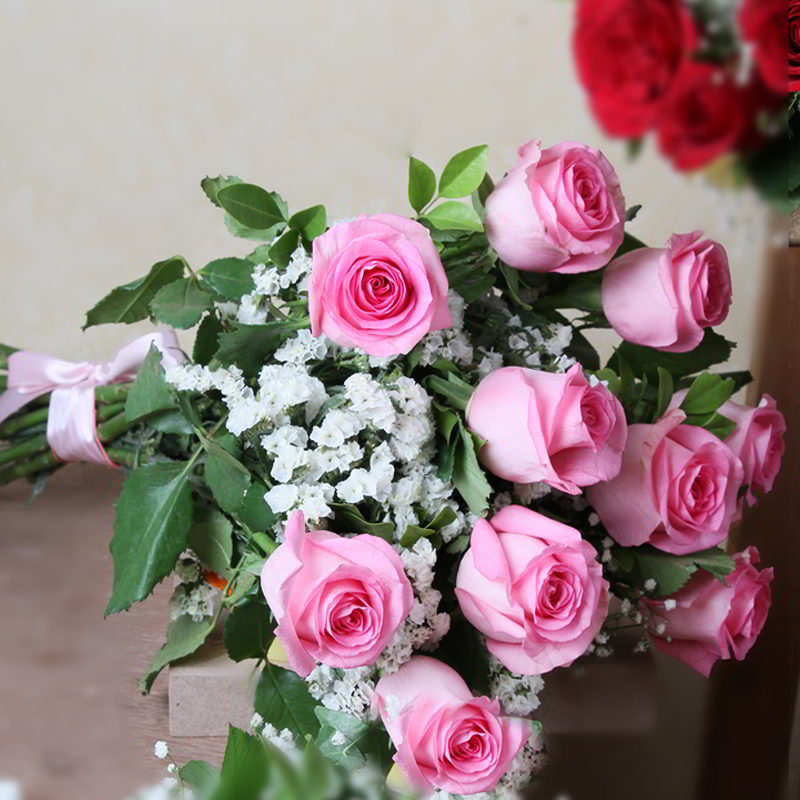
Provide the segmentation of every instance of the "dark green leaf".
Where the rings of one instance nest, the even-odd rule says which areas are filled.
[[[458,409],[465,410],[475,389],[462,381],[458,382],[435,375],[431,375],[425,381],[426,388],[446,398],[453,407]]]
[[[456,512],[449,506],[443,506],[442,508],[427,525],[426,527],[437,531],[453,523],[457,518]]]
[[[254,481],[246,492],[244,500],[237,512],[237,517],[249,528],[253,531],[269,531],[278,519],[265,499],[266,487],[259,481]]]
[[[449,554],[458,554],[466,551],[470,543],[470,534],[462,534],[449,543],[445,548],[445,552]]]
[[[300,238],[298,231],[289,229],[269,248],[269,257],[272,262],[278,266],[284,268],[288,266],[292,255],[296,249]]]
[[[366,533],[380,537],[392,543],[395,526],[390,522],[370,522],[365,519],[360,511],[355,505],[343,503],[331,503],[329,504],[335,515],[331,523],[332,530],[342,533]]]
[[[269,773],[269,760],[267,752],[260,739],[231,726],[225,753],[219,786],[211,796],[213,800],[260,800],[267,785]]]
[[[640,154],[644,144],[644,136],[640,136],[628,140],[627,145],[628,157],[631,159],[635,159]]]
[[[627,208],[625,215],[625,221],[628,222],[635,220],[642,208],[642,204],[638,204]]]
[[[686,413],[688,417],[709,415],[718,410],[720,406],[729,399],[734,390],[734,381],[730,379],[724,379],[717,375],[705,373],[696,377],[679,407]]]
[[[193,361],[204,366],[211,361],[218,349],[218,338],[224,327],[214,313],[206,315],[199,326],[196,333],[193,349]]]
[[[176,402],[164,378],[164,373],[161,363],[162,355],[160,350],[153,344],[139,371],[126,399],[125,413],[128,420],[132,421],[165,409],[175,408]]]
[[[231,257],[213,260],[199,271],[204,280],[218,296],[226,300],[235,301],[240,300],[243,295],[249,294],[255,290],[255,285],[253,277],[254,264],[246,259]]]
[[[216,192],[216,197],[222,207],[239,223],[253,230],[265,230],[285,221],[285,211],[279,200],[279,196],[253,184],[243,183],[236,183],[221,188]]]
[[[168,665],[195,652],[201,647],[215,627],[216,619],[212,616],[196,622],[190,615],[182,615],[168,625],[166,642],[154,656],[148,668],[148,672],[139,683],[139,688],[145,693],[149,693],[152,686],[159,673]]]
[[[436,187],[436,176],[432,169],[424,162],[411,156],[409,160],[408,173],[408,198],[411,206],[418,214],[430,202],[434,195]]]
[[[629,549],[635,560],[635,577],[641,586],[649,579],[656,580],[655,596],[664,596],[672,594],[680,589],[699,568],[707,571],[721,580],[735,568],[734,560],[720,548],[713,548],[685,555],[674,555],[646,545]]]
[[[326,210],[324,205],[316,205],[300,211],[292,215],[289,220],[289,226],[300,233],[306,240],[311,241],[321,234],[325,232],[327,225]]]
[[[447,664],[457,671],[476,695],[490,694],[489,683],[489,655],[482,635],[459,613],[453,613],[451,617],[451,626],[436,652],[436,658]]]
[[[234,324],[232,332],[225,332],[219,335],[219,348],[215,356],[223,365],[235,364],[248,376],[257,375],[283,341],[299,329],[308,327],[308,319],[291,322],[273,322],[260,325],[252,325]]]
[[[157,463],[137,468],[126,479],[117,507],[111,549],[114,562],[114,579],[112,596],[106,610],[106,616],[121,611],[148,596],[156,584],[172,571],[179,555],[185,550],[192,519],[191,486],[188,479],[193,466],[193,461]]]
[[[473,513],[481,518],[488,509],[488,499],[493,491],[479,463],[477,455],[481,445],[476,440],[475,436],[464,427],[463,423],[459,422],[459,444],[455,452],[452,480],[458,491]]]
[[[484,230],[483,225],[476,211],[471,207],[452,199],[436,206],[425,215],[424,219],[428,220],[435,228],[442,230],[462,230],[480,232]]]
[[[718,412],[716,412],[706,417],[687,417],[685,423],[704,428],[722,440],[726,439],[736,430],[736,423]]]
[[[406,548],[410,548],[421,538],[427,538],[434,535],[437,532],[431,528],[414,525],[408,525],[400,541],[401,545]]]
[[[264,668],[256,690],[255,709],[265,721],[273,725],[279,730],[287,728],[300,737],[308,735],[315,737],[320,727],[314,709],[318,703],[310,696],[305,680],[292,671],[280,668],[268,663]]]
[[[224,644],[229,657],[236,662],[251,659],[264,659],[273,637],[273,631],[274,625],[268,607],[258,598],[254,598],[243,604],[234,608],[225,624],[224,633]]]
[[[653,417],[653,421],[659,420],[667,410],[673,395],[674,385],[671,374],[663,368],[658,367],[658,377],[659,375],[658,388],[657,405]]]
[[[581,331],[573,328],[572,338],[569,345],[565,348],[564,353],[569,356],[574,358],[587,370],[597,370],[600,366],[600,356],[596,349]]]
[[[212,307],[213,302],[211,293],[206,291],[199,286],[194,278],[181,278],[162,287],[155,295],[150,303],[150,308],[153,319],[175,328],[186,329],[195,326],[201,319],[205,311]]]
[[[245,493],[250,486],[251,478],[250,471],[236,458],[217,443],[204,437],[201,440],[207,455],[205,466],[205,479],[215,499],[223,510],[230,513],[234,512],[242,505]]]
[[[614,259],[634,250],[646,247],[645,243],[630,234],[626,232],[622,243],[614,255]]]
[[[150,314],[150,303],[160,289],[166,285],[183,277],[186,262],[181,256],[174,257],[157,263],[152,267],[147,275],[137,280],[114,289],[94,306],[87,314],[83,329],[99,324],[114,323],[132,323],[148,318]]]
[[[221,189],[231,185],[243,183],[240,178],[232,176],[223,176],[211,177],[207,176],[201,182],[201,187],[206,195],[215,206],[222,207],[217,197],[218,193]]]
[[[482,145],[469,148],[453,156],[443,170],[439,183],[439,193],[442,197],[457,198],[468,196],[479,187],[486,173],[488,162],[488,146]]]
[[[510,297],[515,304],[523,308],[528,310],[533,307],[529,304],[525,303],[520,296],[520,288],[521,284],[519,271],[502,262],[499,262],[499,269],[505,280],[508,288]]]
[[[226,576],[230,567],[233,550],[232,536],[233,526],[226,516],[212,506],[195,505],[193,523],[188,536],[188,545],[194,552],[205,566],[221,576]]]

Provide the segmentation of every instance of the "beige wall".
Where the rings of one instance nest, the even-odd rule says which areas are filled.
[[[741,340],[735,366],[748,366],[764,244],[762,213],[748,196],[719,196],[698,179],[690,181],[671,172],[650,143],[637,163],[628,163],[622,143],[604,140],[590,117],[568,53],[573,3],[559,0],[449,0],[271,2],[263,0],[0,0],[0,340],[66,357],[100,359],[134,334],[127,328],[80,329],[84,313],[107,289],[143,274],[153,262],[179,251],[198,267],[218,256],[245,251],[247,244],[229,237],[218,214],[197,186],[204,174],[232,173],[280,191],[295,208],[323,201],[333,217],[385,210],[405,212],[406,157],[413,152],[439,168],[455,150],[483,141],[492,145],[491,170],[497,176],[512,162],[515,146],[533,136],[550,143],[570,138],[602,146],[619,169],[628,201],[646,205],[632,232],[657,245],[672,232],[702,227],[728,244],[733,263],[736,301],[724,333]]]

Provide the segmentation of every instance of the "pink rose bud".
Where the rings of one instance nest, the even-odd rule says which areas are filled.
[[[707,677],[718,659],[728,660],[732,655],[741,661],[752,647],[764,626],[771,603],[770,583],[773,578],[773,568],[758,571],[753,565],[760,562],[759,552],[754,546],[735,556],[736,569],[721,582],[708,572],[699,569],[680,590],[667,599],[646,599],[642,601],[642,610],[649,614],[648,628],[653,644],[658,650],[682,661]]]
[[[387,541],[372,535],[345,537],[326,531],[305,532],[303,512],[295,511],[286,525],[283,542],[265,563],[261,577],[262,590],[278,624],[276,635],[284,646],[290,667],[301,676],[307,676],[319,662],[329,666],[348,668],[373,664],[410,612],[413,601],[413,592],[399,556]]]
[[[672,410],[654,424],[635,424],[628,427],[628,438],[619,475],[611,481],[588,488],[585,494],[611,537],[624,547],[647,543],[673,554],[686,554],[717,545],[726,537],[737,506],[737,495],[742,483],[744,471],[740,461],[727,445],[703,428],[681,424],[686,416],[681,410]]]
[[[521,506],[512,505],[503,509],[489,520],[478,520],[472,533],[470,546],[460,563],[455,590],[462,612],[471,623],[487,636],[487,649],[510,670],[518,674],[540,674],[560,666],[567,666],[584,653],[601,627],[608,611],[608,582],[603,579],[601,566],[596,559],[596,552],[577,530]]]
[[[336,225],[313,241],[313,263],[309,291],[309,308],[313,336],[324,334],[340,345],[360,348],[370,355],[381,357],[408,353],[428,332],[451,327],[452,319],[448,306],[448,280],[442,263],[428,231],[418,223],[397,215],[383,214]]]
[[[732,298],[732,286],[727,254],[721,244],[702,239],[703,233],[698,231],[691,234],[672,236],[666,248],[642,248],[634,250],[613,261],[605,272],[602,285],[602,303],[604,312],[615,331],[627,341],[669,352],[685,352],[693,349],[702,341],[705,328],[718,325],[726,319]]]
[[[543,481],[556,488],[572,494],[580,493],[580,487],[612,479],[619,471],[627,436],[627,426],[623,409],[616,397],[601,382],[591,387],[579,365],[574,365],[566,374],[514,367],[500,368],[484,378],[474,392],[467,409],[468,427],[486,441],[478,456],[488,471],[506,480],[524,483]]]
[[[530,721],[502,716],[499,702],[486,697],[474,697],[466,683],[455,670],[435,659],[416,655],[395,673],[384,675],[376,685],[373,707],[380,715],[397,751],[394,759],[412,785],[425,794],[432,794],[436,788],[455,794],[470,795],[491,790],[505,773],[516,755],[532,734]]]
[[[747,486],[746,499],[748,504],[753,505],[756,500],[754,489],[764,493],[770,492],[779,471],[785,447],[783,435],[786,430],[786,425],[783,414],[778,410],[775,400],[766,393],[757,407],[753,408],[729,400],[720,407],[719,413],[736,423],[736,429],[725,441],[728,446],[741,461],[744,468],[744,482]]]
[[[567,142],[542,150],[538,141],[531,141],[519,148],[519,162],[498,184],[486,201],[486,231],[491,245],[507,265],[526,271],[576,273],[599,269],[608,263],[622,242],[624,235],[625,202],[618,177],[613,167],[600,151],[582,144]]]

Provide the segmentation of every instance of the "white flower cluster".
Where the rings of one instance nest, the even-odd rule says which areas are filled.
[[[420,364],[427,366],[442,358],[462,365],[470,365],[473,360],[474,352],[472,344],[464,329],[464,319],[465,301],[457,292],[450,290],[448,294],[448,306],[452,316],[452,327],[447,329],[435,331],[427,334],[420,343]]]
[[[264,721],[260,714],[255,713],[251,720],[250,726],[253,731],[277,748],[286,754],[292,754],[297,752],[296,742],[292,731],[288,729],[279,730],[271,724]]]
[[[513,716],[528,716],[540,706],[539,693],[544,689],[544,681],[540,675],[533,675],[523,676],[512,673],[495,658],[490,656],[490,694],[499,700],[506,714]]]
[[[350,669],[339,669],[320,664],[306,678],[310,695],[327,708],[345,713],[363,720],[370,719],[370,710],[375,687],[374,679],[376,672],[374,666],[361,667]]]
[[[519,315],[511,315],[507,322],[508,335],[507,344],[509,352],[516,354],[528,367],[537,368],[544,366],[554,366],[560,371],[567,371],[577,360],[563,354],[572,341],[573,327],[553,322],[547,328],[525,325]]]
[[[187,551],[179,560],[174,573],[176,585],[176,589],[170,601],[170,619],[175,620],[181,616],[188,615],[196,622],[200,622],[204,619],[212,616],[216,613],[221,597],[220,591],[208,583],[202,580],[202,574],[200,565],[191,552]]]

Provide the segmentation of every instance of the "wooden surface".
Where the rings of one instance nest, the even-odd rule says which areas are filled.
[[[220,763],[225,740],[189,739],[169,740],[166,680],[162,675],[150,697],[142,697],[135,686],[153,652],[160,646],[165,626],[168,587],[161,586],[154,597],[131,612],[102,620],[112,575],[108,549],[113,517],[112,505],[120,490],[121,474],[98,467],[73,465],[56,473],[43,493],[30,507],[25,502],[31,491],[26,484],[0,488],[0,588],[3,596],[0,617],[0,779],[11,778],[21,782],[26,800],[123,800],[133,789],[162,779],[165,765],[151,755],[154,740],[167,739],[178,761],[201,757]]]
[[[762,635],[743,663],[734,661],[719,664],[712,675],[713,692],[700,797],[738,797],[768,800],[800,797],[800,755],[795,748],[791,777],[787,768],[789,735],[792,729],[800,663],[800,457],[800,249],[783,249],[775,252],[767,275],[767,289],[763,307],[759,355],[753,370],[757,378],[747,401],[754,405],[765,391],[775,397],[787,420],[786,449],[781,470],[772,492],[751,509],[732,538],[736,551],[751,543],[759,548],[764,566],[774,566],[773,605]]]

